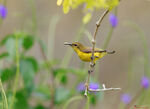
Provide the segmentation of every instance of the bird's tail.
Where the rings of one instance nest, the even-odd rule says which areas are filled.
[[[114,51],[110,51],[104,50],[99,52],[102,53],[113,54],[116,52]]]
[[[106,51],[108,55],[109,54],[114,54],[116,52],[114,51],[108,51],[110,52]]]

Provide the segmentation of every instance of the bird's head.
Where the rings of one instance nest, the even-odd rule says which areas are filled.
[[[84,46],[80,43],[79,42],[75,42],[71,43],[66,42],[63,44],[71,46],[77,53],[77,50],[81,50]]]

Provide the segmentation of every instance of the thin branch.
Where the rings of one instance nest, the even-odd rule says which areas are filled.
[[[96,23],[96,29],[94,33],[94,35],[92,41],[93,46],[92,47],[92,62],[94,65],[94,53],[96,41],[96,36],[98,31],[98,27],[99,28],[102,21],[106,15],[109,11],[109,9],[105,10],[103,14],[102,14],[100,18]]]
[[[16,47],[16,74],[14,83],[13,87],[14,85],[13,89],[11,101],[10,105],[10,109],[13,109],[13,105],[14,107],[16,93],[19,81],[20,70],[20,66],[19,61],[20,63],[19,49],[19,44],[18,39],[19,41],[17,34],[16,36],[16,43],[15,41]]]
[[[121,88],[107,88],[106,89],[105,84],[103,84],[103,88],[102,89],[98,89],[94,90],[93,89],[89,89],[90,92],[98,92],[103,91],[116,90],[121,90]]]
[[[96,29],[94,33],[94,35],[92,41],[92,46],[93,44],[92,49],[92,57],[91,58],[92,62],[90,64],[90,70],[88,70],[88,77],[86,81],[85,86],[85,88],[86,86],[85,91],[84,95],[87,96],[87,92],[89,91],[89,85],[90,75],[92,71],[93,73],[95,63],[94,62],[94,53],[96,41],[96,36],[98,31],[98,27],[99,28],[102,21],[106,15],[109,11],[109,9],[107,9],[107,11],[106,9],[102,15],[101,15],[99,19],[96,23]]]

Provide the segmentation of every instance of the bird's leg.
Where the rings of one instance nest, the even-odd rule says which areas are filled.
[[[95,60],[94,63],[90,62],[90,66],[93,67],[95,66]],[[92,57],[91,55],[91,60],[93,60],[97,57],[96,56]]]
[[[90,62],[90,66],[93,67],[95,66],[95,61],[94,63]]]

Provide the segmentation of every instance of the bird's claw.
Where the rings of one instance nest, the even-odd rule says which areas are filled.
[[[92,67],[96,66],[94,65],[96,64],[91,62],[90,65]]]

